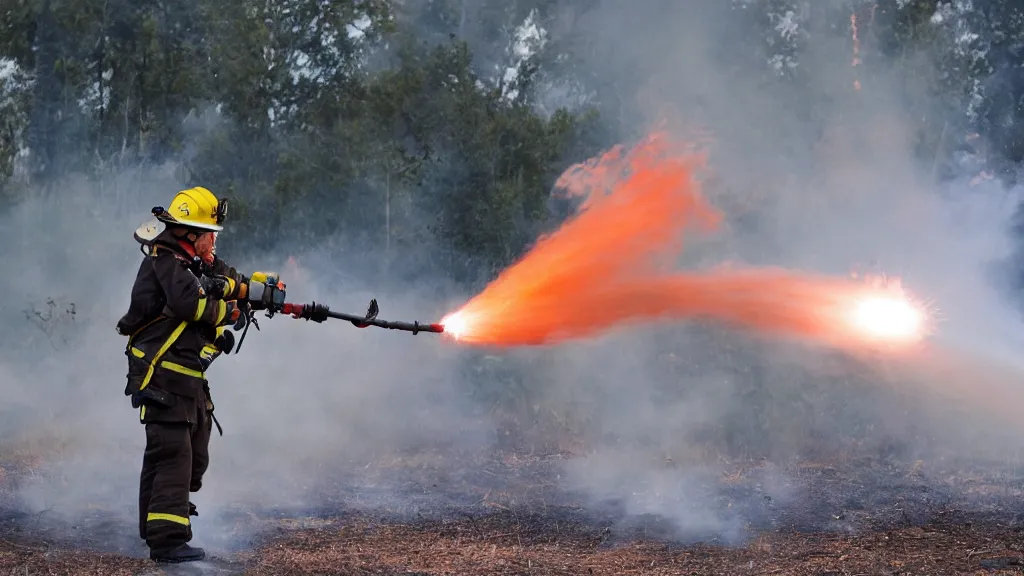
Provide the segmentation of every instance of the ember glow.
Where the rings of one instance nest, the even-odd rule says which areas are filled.
[[[465,344],[496,346],[540,345],[600,335],[624,324],[671,319],[681,320],[700,318],[763,333],[794,337],[832,346],[856,349],[913,345],[926,336],[927,313],[904,294],[897,281],[887,286],[877,279],[852,280],[773,268],[722,267],[704,271],[674,272],[665,268],[682,249],[685,232],[712,233],[724,216],[703,198],[696,173],[703,168],[703,156],[690,147],[672,142],[666,134],[656,133],[628,152],[619,147],[591,161],[570,168],[556,184],[571,195],[586,196],[578,213],[551,235],[541,238],[525,256],[503,272],[478,295],[441,321],[449,338]]]

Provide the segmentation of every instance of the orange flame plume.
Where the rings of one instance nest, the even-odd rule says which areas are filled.
[[[702,272],[679,273],[664,269],[682,248],[683,233],[695,227],[709,233],[721,223],[723,215],[703,198],[696,174],[704,165],[705,155],[675,143],[664,133],[653,134],[627,153],[621,146],[593,160],[571,167],[556,184],[571,195],[587,195],[578,213],[553,234],[542,238],[522,259],[507,269],[474,298],[442,320],[447,335],[460,343],[499,346],[541,345],[600,335],[622,324],[661,319],[705,318],[766,333],[785,335],[841,347],[867,348],[913,345],[924,337],[929,319],[923,308],[907,297],[899,287],[764,268],[741,269],[719,268]]]

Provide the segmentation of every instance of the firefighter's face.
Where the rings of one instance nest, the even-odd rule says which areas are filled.
[[[195,243],[196,253],[208,264],[212,264],[215,254],[217,234],[216,232],[211,231],[209,232],[205,232],[198,237]]]

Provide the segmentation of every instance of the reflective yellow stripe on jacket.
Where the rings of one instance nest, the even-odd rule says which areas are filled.
[[[158,350],[149,363],[146,375],[139,387],[140,391],[146,388],[151,380],[158,362],[161,367],[177,373],[197,378],[204,378],[204,373],[172,362],[160,360],[167,351],[180,336],[188,324],[188,321],[182,321]],[[129,340],[129,347],[132,354],[141,359],[145,358],[145,354],[142,350],[131,345]],[[205,307],[205,298],[200,300],[200,305],[196,316],[201,315]],[[140,406],[140,420],[145,420],[146,406]],[[154,514],[150,514],[150,519],[160,519],[178,521],[164,516],[171,515],[156,515],[162,518],[154,518]],[[186,517],[185,524],[189,523]],[[176,516],[173,518],[182,518]]]
[[[175,372],[197,378],[204,378],[204,372],[196,370],[174,363],[166,361],[162,361],[160,364],[162,367]]]
[[[179,324],[150,361],[146,375],[140,385],[140,390],[145,389],[148,385],[154,373],[157,363],[160,359],[179,337],[188,324],[185,320],[179,323]],[[188,370],[190,375],[196,371],[168,362],[161,362],[160,365],[173,370],[172,366],[181,370]],[[141,350],[132,346],[131,353],[139,358],[144,358],[144,352]],[[202,377],[201,372],[198,377]]]
[[[201,297],[198,299],[197,308],[193,320],[195,321],[199,321],[205,311],[207,303],[207,297]]]

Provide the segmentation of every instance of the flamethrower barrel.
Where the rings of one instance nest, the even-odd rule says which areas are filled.
[[[369,325],[387,329],[409,331],[414,333],[421,332],[429,332],[440,333],[444,331],[442,326],[438,324],[422,323],[415,321],[411,322],[395,321],[391,321],[376,319],[369,319],[356,315],[326,310],[326,316],[332,318],[349,321],[361,326]]]
[[[414,335],[420,332],[443,333],[445,327],[436,323],[423,323],[416,321],[411,322],[391,321],[345,313],[332,311],[325,305],[314,303],[310,304],[285,304],[280,312],[300,318],[317,322],[322,322],[329,318],[348,321],[359,327],[373,326],[382,328],[412,332]]]

